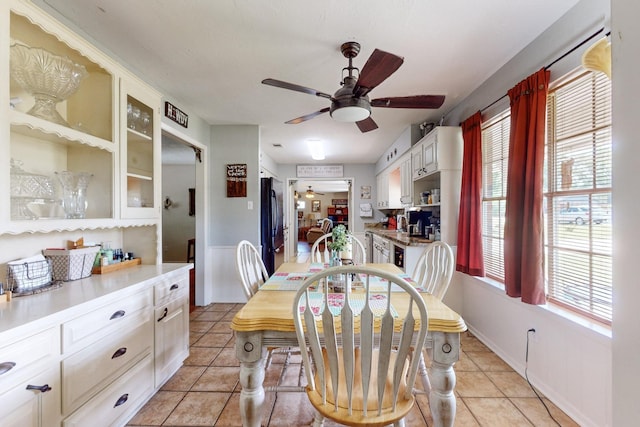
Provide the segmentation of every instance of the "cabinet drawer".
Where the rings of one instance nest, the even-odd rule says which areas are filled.
[[[61,419],[60,410],[60,372],[58,363],[51,368],[39,374],[32,374],[13,388],[9,389],[0,396],[0,424],[4,427],[36,427],[44,425],[49,426],[59,425]],[[35,386],[39,387],[48,386],[48,390],[27,389],[27,386]]]
[[[57,363],[60,352],[60,342],[58,328],[52,328],[7,346],[0,348],[0,393],[9,388],[15,385],[27,376],[31,375],[48,364]]]
[[[83,427],[95,425],[106,426],[122,426],[128,420],[153,393],[153,358],[148,355],[102,392],[94,397],[63,422],[63,427]]]
[[[134,313],[123,322],[118,330],[96,343],[82,350],[63,360],[62,364],[63,382],[63,395],[62,402],[64,414],[68,414],[77,408],[140,359],[151,352],[153,332],[153,325],[151,321],[151,309]]]
[[[149,289],[132,296],[107,305],[63,324],[62,327],[62,347],[63,354],[70,354],[99,340],[114,331],[119,330],[122,324],[126,322],[128,318],[142,310],[148,309],[151,305],[151,290]]]
[[[163,279],[154,286],[154,302],[156,306],[159,304],[171,299],[182,295],[183,293],[188,291],[189,283],[187,274],[184,274],[177,277]]]

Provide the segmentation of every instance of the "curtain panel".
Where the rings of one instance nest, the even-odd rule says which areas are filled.
[[[482,222],[481,218],[482,206],[482,151],[481,114],[479,111],[461,123],[464,143],[461,191],[458,229],[456,270],[474,276],[484,276],[484,269],[482,239]]]
[[[520,297],[523,302],[531,304],[542,304],[546,302],[543,271],[544,251],[542,212],[543,186],[543,170],[546,116],[546,106],[550,73],[547,69],[541,69],[508,91],[511,108],[511,130],[510,134],[504,239],[505,285],[507,296]]]

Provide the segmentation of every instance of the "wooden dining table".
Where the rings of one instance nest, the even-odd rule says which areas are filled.
[[[318,268],[316,264],[302,263],[284,263],[234,317],[230,326],[235,332],[236,354],[240,362],[240,410],[243,427],[260,427],[262,406],[265,400],[265,391],[263,387],[267,347],[297,347],[298,343],[293,320],[292,306],[296,291],[287,286],[281,286],[282,277],[295,273],[300,273],[299,280]],[[431,294],[421,293],[427,307],[429,319],[427,340],[425,346],[432,365],[428,372],[424,370],[422,379],[424,387],[429,390],[429,403],[435,426],[453,426],[456,412],[456,400],[453,392],[456,381],[453,365],[458,361],[460,352],[460,333],[467,329],[462,317]],[[366,267],[372,267],[403,276],[403,271],[393,264],[380,264],[368,263]],[[393,295],[392,305],[402,306],[404,294]]]

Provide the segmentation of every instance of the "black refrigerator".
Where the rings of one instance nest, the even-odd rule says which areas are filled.
[[[273,178],[261,178],[261,234],[262,258],[268,273],[271,276],[284,260],[284,241],[283,222],[284,218],[283,207],[283,183]]]

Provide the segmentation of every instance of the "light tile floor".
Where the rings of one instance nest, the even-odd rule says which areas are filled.
[[[239,411],[239,363],[235,357],[234,338],[229,323],[243,304],[213,304],[206,307],[200,307],[190,314],[190,355],[181,368],[161,389],[130,421],[128,426],[241,426]],[[470,333],[466,332],[461,335],[461,357],[455,368],[457,379],[455,390],[457,402],[456,426],[488,426],[495,427],[534,426],[553,426],[557,425],[549,416],[545,408],[523,378]],[[289,426],[294,427],[312,425],[313,411],[304,393],[267,393],[262,426],[271,427]],[[405,423],[409,427],[434,426],[426,395],[418,395],[417,404]],[[284,366],[284,355],[275,355],[272,363],[266,374],[265,385],[276,385]],[[283,377],[283,384],[296,385],[299,374],[300,358],[293,355]],[[579,426],[552,403],[544,400],[560,426]],[[334,427],[334,423],[327,421],[325,426]]]

